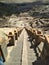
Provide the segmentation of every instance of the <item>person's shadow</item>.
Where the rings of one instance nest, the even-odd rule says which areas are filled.
[[[34,62],[32,62],[32,65],[45,65],[44,61],[42,61],[40,57]]]
[[[33,38],[30,39],[29,37],[29,40],[31,43],[30,49],[34,49],[34,52],[37,58],[37,60],[33,62],[32,61],[32,65],[45,65],[44,60],[43,62],[39,56],[38,52],[37,51],[38,46],[35,46],[32,41],[35,39]]]

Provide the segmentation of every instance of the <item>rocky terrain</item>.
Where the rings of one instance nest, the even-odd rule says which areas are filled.
[[[35,1],[37,2],[23,3],[4,3],[0,2],[0,27],[7,27],[14,26],[18,27],[16,26],[20,24],[17,24],[17,22],[21,23],[22,20],[23,22],[23,23],[19,25],[24,26],[28,26],[29,24],[32,28],[33,27],[37,28],[35,27],[40,28],[41,28],[45,30],[45,31],[49,30],[49,1],[48,3],[44,3],[40,1]]]

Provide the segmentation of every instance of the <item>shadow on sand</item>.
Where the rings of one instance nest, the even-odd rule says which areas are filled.
[[[46,65],[44,61],[43,61],[39,55],[39,53],[37,51],[38,46],[36,47],[32,42],[33,41],[27,40],[31,42],[31,43],[30,49],[34,49],[34,52],[37,58],[37,60],[33,62],[32,61],[32,65]]]

